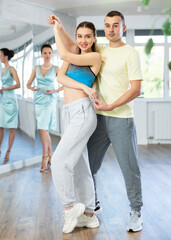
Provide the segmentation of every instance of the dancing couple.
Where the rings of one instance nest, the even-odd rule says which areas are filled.
[[[101,209],[97,196],[96,187],[96,175],[102,163],[105,154],[110,144],[112,144],[125,181],[126,189],[131,208],[129,221],[127,230],[133,232],[140,231],[142,228],[141,205],[142,207],[141,178],[138,163],[138,156],[136,132],[133,117],[133,111],[131,101],[140,95],[142,78],[138,55],[136,50],[122,41],[122,36],[126,29],[124,17],[120,12],[112,11],[105,16],[105,34],[109,41],[109,46],[101,46],[96,48],[95,44],[96,40],[96,33],[94,25],[89,22],[83,22],[78,25],[76,32],[76,44],[65,30],[60,21],[55,15],[51,14],[47,20],[53,27],[57,47],[60,58],[64,61],[63,65],[58,74],[58,82],[64,86],[64,98],[63,121],[65,130],[63,135],[52,158],[52,175],[55,186],[60,199],[65,207],[63,233],[71,233],[75,227],[81,227],[85,226],[91,228],[99,227],[99,221],[95,214]],[[96,90],[92,87],[97,75]],[[93,103],[97,111],[97,116],[94,112]]]

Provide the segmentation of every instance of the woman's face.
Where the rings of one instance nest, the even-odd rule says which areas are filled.
[[[4,56],[4,54],[1,50],[0,52],[0,60],[2,63],[6,63],[4,62],[8,61],[8,56]]]
[[[42,49],[41,57],[42,56],[44,60],[45,61],[50,61],[53,55],[52,49],[48,47],[46,47]]]
[[[96,39],[96,37],[94,37],[93,30],[90,29],[85,27],[81,27],[77,29],[76,36],[77,44],[78,46],[81,50],[81,52],[90,52],[92,51],[91,46],[92,48],[93,43],[95,43]]]

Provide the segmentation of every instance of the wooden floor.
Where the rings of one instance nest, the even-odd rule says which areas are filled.
[[[142,210],[144,223],[142,231],[137,233],[127,233],[126,229],[129,213],[129,204],[126,195],[123,179],[113,151],[111,147],[107,154],[102,167],[98,175],[98,187],[99,197],[104,211],[99,216],[101,226],[97,229],[75,229],[73,233],[69,234],[62,234],[62,225],[63,227],[62,212],[63,208],[60,203],[54,188],[51,176],[51,172],[41,174],[39,171],[40,166],[37,165],[7,174],[1,175],[0,180],[0,240],[65,240],[157,240],[171,240],[171,209],[170,205],[171,199],[171,183],[170,179],[171,157],[171,145],[158,145],[154,146],[140,146],[139,149],[140,164],[142,175],[144,206]]]

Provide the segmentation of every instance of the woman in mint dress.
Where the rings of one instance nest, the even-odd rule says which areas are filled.
[[[0,106],[0,148],[2,143],[3,137],[3,129],[8,127],[9,131],[9,139],[7,151],[5,155],[4,162],[5,165],[9,160],[9,154],[15,138],[15,130],[18,126],[18,108],[17,99],[14,90],[20,87],[20,82],[17,73],[15,69],[9,65],[9,61],[14,55],[14,51],[10,50],[6,48],[2,48],[1,50],[0,48],[0,59],[1,61],[4,65],[5,66],[2,72],[1,77],[2,88],[0,90],[1,97]],[[0,152],[1,154],[1,149]]]
[[[54,82],[56,79],[58,72],[58,67],[51,64],[51,60],[53,53],[51,46],[48,44],[44,44],[41,49],[41,55],[44,61],[43,65],[37,66],[34,68],[30,78],[28,82],[27,87],[33,91],[36,91],[35,102],[35,108],[37,124],[37,129],[39,130],[41,137],[43,149],[42,161],[42,165],[40,171],[43,172],[48,170],[48,165],[50,164],[52,155],[51,140],[48,130],[50,129],[55,131],[57,126],[56,117],[56,92],[60,89],[55,90],[54,87]],[[37,83],[37,87],[32,87],[31,85],[36,77]]]

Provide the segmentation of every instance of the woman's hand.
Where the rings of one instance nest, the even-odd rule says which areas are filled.
[[[94,99],[98,99],[98,95],[96,90],[89,87],[85,85],[83,88],[83,91],[92,98]]]
[[[1,93],[7,89],[3,87],[0,89],[0,93]]]
[[[38,89],[35,85],[34,87],[30,87],[30,89],[33,91],[37,91],[41,89],[39,87]]]
[[[59,18],[55,15],[53,14],[51,14],[48,19],[48,23],[58,30],[60,30],[60,29],[62,25]]]
[[[44,94],[49,95],[53,94],[55,91],[56,90],[45,90]]]
[[[53,29],[56,29],[58,32],[61,28],[61,23],[59,21],[55,20],[52,22],[54,22]]]

